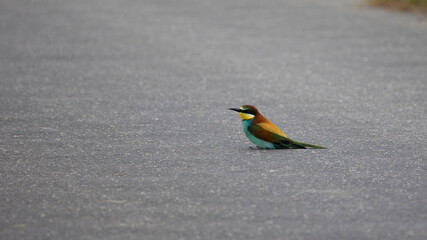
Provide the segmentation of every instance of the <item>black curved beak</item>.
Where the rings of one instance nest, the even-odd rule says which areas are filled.
[[[241,112],[241,109],[234,108],[230,108],[227,110],[232,110],[237,112]]]

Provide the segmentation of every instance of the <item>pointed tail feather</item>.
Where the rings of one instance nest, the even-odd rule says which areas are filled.
[[[324,147],[315,145],[306,143],[300,142],[293,140],[296,144],[301,145],[307,147],[319,149],[327,149]]]

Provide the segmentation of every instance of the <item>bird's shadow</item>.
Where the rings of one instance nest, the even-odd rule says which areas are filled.
[[[277,149],[270,149],[266,148],[254,147],[250,146],[249,149],[249,150],[256,151],[272,151],[287,150],[307,150],[307,148],[303,149],[305,148],[289,148],[285,149],[287,148]]]

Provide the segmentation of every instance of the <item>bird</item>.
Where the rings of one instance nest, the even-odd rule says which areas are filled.
[[[251,105],[244,105],[239,108],[230,108],[227,110],[232,110],[238,112],[242,120],[242,125],[243,131],[247,138],[252,142],[259,148],[264,149],[303,149],[308,148],[325,149],[325,147],[315,145],[301,142],[293,140],[290,138],[271,122],[260,113],[257,108]]]

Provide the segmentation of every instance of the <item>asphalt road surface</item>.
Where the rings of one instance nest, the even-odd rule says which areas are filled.
[[[238,0],[228,1],[184,0],[178,1],[86,0],[1,0],[0,8],[0,239],[325,239],[427,239],[427,46],[427,20],[418,16],[367,8],[352,0],[317,1],[313,0]],[[327,150],[258,150],[243,136],[239,115],[226,109],[251,103],[294,140],[325,146]]]

